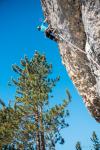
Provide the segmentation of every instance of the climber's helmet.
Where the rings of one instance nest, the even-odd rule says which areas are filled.
[[[39,32],[41,30],[41,26],[39,26],[37,28]]]

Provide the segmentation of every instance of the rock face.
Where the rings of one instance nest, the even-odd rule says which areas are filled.
[[[57,30],[57,34],[61,35],[65,40],[60,40],[58,43],[63,64],[65,65],[70,77],[77,88],[79,92],[82,96],[86,106],[94,118],[99,122],[100,122],[100,0],[41,0],[44,13],[45,17],[47,17],[48,21],[48,22],[51,26],[53,28]],[[70,42],[77,46],[78,48],[76,48],[69,44],[69,43]],[[79,49],[77,49],[80,48],[83,52],[79,51]],[[68,41],[70,41],[66,43],[66,39]]]

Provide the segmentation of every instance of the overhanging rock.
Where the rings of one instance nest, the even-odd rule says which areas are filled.
[[[100,65],[100,0],[41,0],[44,13],[45,17],[47,17],[48,21],[52,28],[53,28],[57,29],[60,34],[66,39],[70,42],[74,44],[85,52],[87,53],[85,54],[79,51],[75,48],[69,46],[69,44],[65,41],[60,41],[58,42],[61,56],[62,56],[62,60],[73,82],[82,96],[86,106],[94,118],[99,122],[100,122],[100,68],[96,64]],[[92,58],[96,63],[95,63],[90,59]]]

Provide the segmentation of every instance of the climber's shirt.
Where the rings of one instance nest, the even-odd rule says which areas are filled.
[[[42,24],[41,27],[41,31],[44,32],[46,31],[48,27],[46,25]]]

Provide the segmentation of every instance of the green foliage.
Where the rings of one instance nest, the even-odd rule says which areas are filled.
[[[82,150],[82,148],[80,143],[79,140],[76,144],[76,150]]]
[[[11,143],[11,142],[13,139],[14,133],[18,128],[19,123],[20,119],[20,113],[18,112],[13,108],[9,105],[7,108],[5,104],[2,100],[0,100],[0,104],[3,106],[0,108],[0,150],[2,146],[7,144]]]
[[[100,142],[95,132],[93,132],[91,139],[93,145],[91,146],[84,146],[87,147],[92,147],[92,149],[90,150],[100,150]],[[80,142],[77,142],[76,146],[76,150],[82,150],[82,148]]]
[[[34,147],[43,150],[48,149],[52,150],[55,148],[55,144],[59,141],[60,144],[64,144],[64,140],[60,134],[60,130],[66,127],[68,127],[65,117],[69,115],[69,113],[67,109],[66,111],[66,106],[68,105],[70,97],[70,95],[68,95],[68,100],[64,100],[62,104],[56,105],[52,107],[50,107],[50,100],[51,102],[53,97],[52,94],[52,89],[55,85],[56,87],[57,80],[58,82],[60,78],[58,77],[54,79],[49,78],[49,77],[52,72],[52,65],[47,63],[47,61],[44,55],[40,55],[37,51],[33,57],[30,61],[26,56],[23,61],[22,59],[21,62],[21,67],[17,66],[18,65],[13,65],[13,69],[19,76],[17,80],[12,79],[14,84],[17,86],[16,95],[16,106],[18,110],[22,112],[22,120],[20,124],[20,130],[17,132],[16,139],[18,145],[28,149],[29,148],[33,145]]]
[[[93,150],[100,150],[100,142],[95,132],[93,132],[91,140],[93,144]]]

